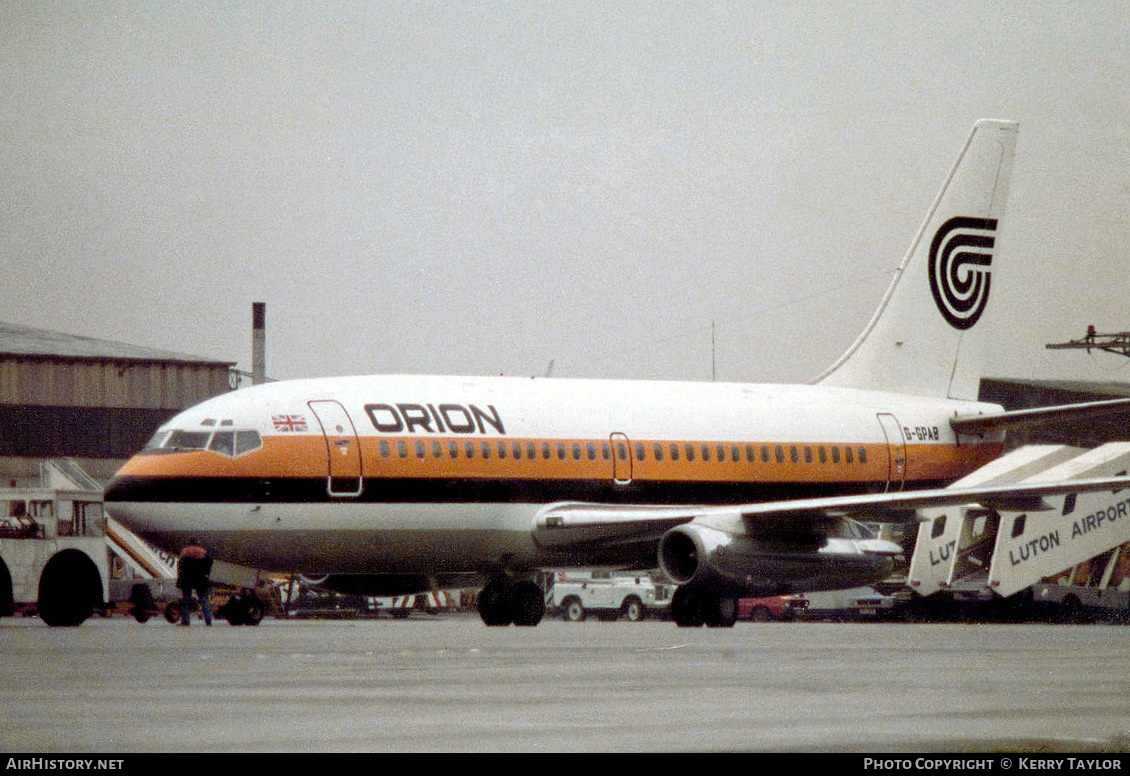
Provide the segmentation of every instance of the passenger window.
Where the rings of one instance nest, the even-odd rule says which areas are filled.
[[[845,447],[844,451],[845,457],[845,461],[848,465],[853,463],[853,449],[850,447]]]
[[[663,449],[662,445],[658,443],[654,445],[653,450],[654,459],[658,462],[661,462],[663,459]]]
[[[490,444],[485,441],[481,443],[481,453],[483,459],[490,459],[491,455],[491,451]]]
[[[542,458],[545,460],[550,460],[551,456],[551,448],[549,443],[543,441],[542,446]]]
[[[517,460],[520,460],[522,456],[522,447],[521,443],[517,442],[513,442],[511,447],[512,453],[512,457]]]
[[[436,459],[442,458],[442,444],[438,441],[432,441],[432,457]]]
[[[603,461],[611,461],[611,449],[609,443],[601,443],[601,453]]]
[[[705,444],[701,446],[701,455],[702,461],[706,462],[710,462],[710,450],[709,446]]]
[[[804,446],[804,457],[805,463],[809,464],[813,463],[813,452],[811,446]]]
[[[557,447],[557,458],[562,461],[566,460],[567,455],[566,450],[566,444],[558,442]]]
[[[641,443],[636,443],[636,456],[637,460],[643,461],[646,457],[646,447]]]
[[[783,446],[777,445],[774,450],[775,456],[777,463],[784,463],[785,457]]]
[[[795,464],[799,462],[799,452],[797,446],[790,446],[789,454],[791,462]]]
[[[454,441],[450,441],[448,445],[448,449],[449,457],[454,460],[458,458],[458,449],[459,451],[458,443]]]
[[[536,448],[534,442],[526,442],[526,457],[530,460],[536,459]]]
[[[587,457],[589,461],[595,461],[596,457],[596,447],[594,443],[590,442],[586,444],[586,451]]]
[[[382,439],[379,444],[380,453],[383,458],[387,458],[390,457],[390,448],[389,444],[387,440]]]
[[[825,447],[821,445],[818,448],[818,456],[820,464],[827,464],[827,455]]]
[[[675,444],[670,444],[670,456],[672,461],[679,461],[679,447]]]
[[[831,455],[833,464],[839,464],[841,460],[840,451],[839,446],[832,446],[831,451]]]
[[[573,460],[578,461],[581,459],[581,447],[580,443],[574,442],[571,446]]]
[[[689,462],[694,462],[695,458],[695,453],[693,445],[688,444],[685,446],[686,460]]]
[[[506,446],[505,442],[498,442],[497,445],[498,459],[504,459],[507,457],[507,453]]]
[[[859,464],[867,464],[867,453],[866,448],[861,446],[858,451]]]
[[[424,459],[426,456],[426,446],[422,440],[417,440],[414,445],[415,449],[415,454],[418,459]]]
[[[474,459],[475,455],[475,447],[474,442],[466,441],[464,447],[465,457],[469,460]]]
[[[406,442],[403,440],[397,440],[397,448],[398,454],[401,459],[407,458],[408,454],[408,450]]]

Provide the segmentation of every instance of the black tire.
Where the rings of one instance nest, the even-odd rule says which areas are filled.
[[[761,623],[772,621],[771,613],[767,607],[758,605],[754,607],[749,614],[749,621]]]
[[[5,617],[12,616],[15,612],[14,598],[12,580],[6,564],[0,558],[0,617]]]
[[[244,605],[245,611],[243,624],[250,626],[258,626],[261,622],[264,616],[265,608],[262,601],[256,596],[246,600]]]
[[[701,627],[704,623],[702,608],[703,601],[701,597],[688,591],[683,587],[679,587],[672,596],[671,611],[672,617],[678,627]]]
[[[514,585],[512,581],[505,577],[496,577],[488,582],[479,594],[478,606],[481,619],[489,627],[499,627],[511,624],[513,615],[512,610],[512,601]]]
[[[512,619],[513,624],[520,627],[536,627],[545,615],[545,599],[541,587],[532,581],[523,581],[516,584],[511,597]]]
[[[577,597],[569,597],[563,602],[562,609],[563,616],[566,621],[573,622],[579,622],[584,620],[587,614],[582,602]]]
[[[131,590],[130,601],[133,605],[130,612],[137,622],[144,623],[149,620],[156,605],[149,587],[143,584],[135,584]]]
[[[181,605],[179,601],[170,601],[166,606],[164,610],[164,617],[168,623],[173,624],[179,622],[181,615]]]
[[[705,599],[704,614],[704,620],[707,627],[716,628],[730,628],[734,626],[737,620],[737,600],[733,598],[711,596]]]
[[[621,608],[621,615],[630,622],[639,622],[646,619],[647,611],[642,602],[639,598],[632,596],[625,600]]]
[[[80,625],[94,613],[95,606],[102,606],[102,584],[98,569],[85,553],[74,549],[62,551],[51,558],[42,571],[39,583],[37,607],[40,618],[48,625],[54,627],[72,627]]]
[[[1072,624],[1085,624],[1088,620],[1087,614],[1079,598],[1073,594],[1069,594],[1063,601],[1063,621]]]

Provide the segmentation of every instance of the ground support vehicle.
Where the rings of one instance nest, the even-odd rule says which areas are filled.
[[[900,619],[904,612],[904,600],[899,596],[881,593],[872,587],[860,587],[844,590],[807,593],[808,607],[800,614],[804,619],[841,621],[860,620]]]
[[[108,588],[109,570],[101,487],[79,470],[69,475],[64,462],[44,462],[38,483],[21,486],[14,482],[0,490],[0,615],[37,613],[43,621],[52,626],[76,626],[104,607]]]
[[[584,620],[590,613],[604,620],[626,619],[634,622],[653,616],[664,616],[668,612],[675,586],[662,581],[656,582],[651,573],[643,572],[579,571],[555,571],[547,576],[546,609],[558,614],[567,621],[576,622]]]
[[[1106,493],[1094,492],[1047,497],[1040,503],[1017,505],[973,505],[924,511],[908,576],[910,588],[925,599],[913,607],[937,618],[940,612],[959,619],[983,616],[1004,619],[1034,619],[1073,622],[1094,618],[1126,620],[1130,593],[1130,500],[1125,492]],[[1058,445],[1033,445],[1018,449],[960,480],[955,486],[1072,480],[1118,475],[1130,468],[1130,443],[1116,441],[1090,450]]]
[[[809,607],[809,601],[802,595],[787,595],[759,598],[744,598],[738,600],[738,619],[754,622],[787,621],[793,621]]]

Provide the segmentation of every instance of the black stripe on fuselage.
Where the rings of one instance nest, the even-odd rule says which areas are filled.
[[[882,483],[810,483],[634,481],[624,484],[603,480],[381,478],[365,480],[359,495],[330,495],[326,478],[217,478],[129,477],[116,477],[106,489],[105,502],[226,503],[319,503],[351,501],[367,503],[550,503],[560,501],[581,501],[621,504],[733,504],[878,492],[882,490]],[[944,483],[917,482],[904,487],[936,487]],[[356,490],[356,485],[338,481],[339,490]]]

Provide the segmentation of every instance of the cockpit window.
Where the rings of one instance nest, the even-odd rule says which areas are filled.
[[[263,445],[259,431],[224,429],[213,431],[162,430],[156,433],[145,446],[143,452],[154,454],[179,452],[197,450],[206,450],[228,457],[237,457],[260,449]]]
[[[235,452],[235,433],[231,431],[219,431],[213,434],[208,450],[227,456],[234,456]]]
[[[171,432],[167,430],[160,430],[155,433],[145,445],[145,449],[156,449],[162,447],[169,436]]]
[[[206,448],[211,434],[210,432],[174,430],[163,447],[179,450],[194,450]]]
[[[257,431],[238,431],[236,434],[236,450],[235,455],[238,456],[260,449],[263,445],[260,435]]]

